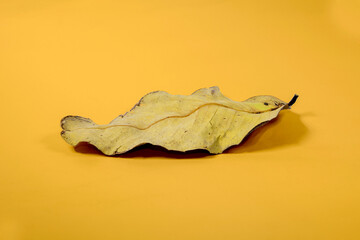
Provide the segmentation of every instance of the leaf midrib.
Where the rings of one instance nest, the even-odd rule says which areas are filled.
[[[202,105],[201,105],[189,113],[185,115],[179,116],[168,116],[164,118],[158,120],[154,122],[146,127],[143,128],[132,125],[123,124],[111,125],[100,126],[96,127],[80,128],[69,130],[71,131],[83,129],[106,129],[114,127],[121,127],[123,126],[135,128],[139,130],[145,130],[158,123],[166,119],[173,118],[183,118],[187,117],[191,115],[200,109],[206,106],[212,105],[216,105],[222,107],[234,110],[238,112],[243,112],[251,114],[260,114],[265,112],[269,112],[277,109],[280,107],[273,108],[266,110],[262,111],[252,112],[244,110],[239,110],[232,107],[227,106],[222,104],[216,103],[207,103]],[[284,106],[279,106],[282,107]]]

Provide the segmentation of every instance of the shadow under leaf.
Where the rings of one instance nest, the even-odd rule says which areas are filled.
[[[278,117],[261,127],[255,130],[250,134],[238,145],[232,146],[223,153],[236,153],[251,152],[274,149],[300,143],[304,139],[308,133],[308,129],[301,120],[300,115],[295,113],[291,111],[281,111]]]
[[[185,159],[190,159],[199,158],[211,157],[215,156],[211,154],[205,150],[193,150],[185,152],[181,152],[168,150],[162,147],[149,144],[144,144],[133,149],[125,153],[112,156],[108,157],[129,158],[147,158],[151,157],[158,158],[162,158]],[[75,151],[80,153],[105,155],[99,150],[94,146],[90,144],[85,142],[81,142],[76,146],[74,148]]]

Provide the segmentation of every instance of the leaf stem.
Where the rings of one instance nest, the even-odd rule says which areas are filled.
[[[295,94],[288,104],[288,106],[292,106],[296,101],[298,97],[298,96],[299,95]]]

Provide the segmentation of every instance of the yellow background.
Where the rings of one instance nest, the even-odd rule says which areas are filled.
[[[206,0],[186,1],[98,1],[0,0],[0,100],[1,104],[0,181],[0,239],[234,239],[360,239],[359,85],[360,75],[360,1],[301,0],[245,1]],[[156,90],[164,90],[174,94],[190,94],[199,88],[217,85],[227,97],[240,101],[255,95],[270,94],[287,101],[296,93],[301,95],[292,110],[282,111],[277,120],[257,131],[241,146],[231,148],[221,155],[209,155],[198,152],[179,154],[156,148],[143,148],[118,157],[107,157],[86,146],[79,147],[75,150],[60,137],[60,119],[68,114],[88,117],[101,124],[108,123],[118,115],[127,111],[146,93]]]

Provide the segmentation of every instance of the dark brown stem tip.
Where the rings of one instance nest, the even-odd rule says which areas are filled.
[[[298,97],[298,96],[296,93],[293,98],[292,98],[288,104],[289,107],[293,105],[296,101]]]

